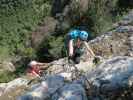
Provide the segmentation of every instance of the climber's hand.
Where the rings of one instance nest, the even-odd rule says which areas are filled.
[[[73,52],[70,52],[69,55],[69,57],[72,57],[73,56]]]
[[[96,64],[100,62],[101,58],[99,56],[95,56],[93,60],[93,63],[97,63]]]
[[[71,56],[68,57],[68,62],[69,64],[73,64],[73,57]]]

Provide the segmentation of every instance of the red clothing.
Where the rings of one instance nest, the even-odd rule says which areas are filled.
[[[40,68],[37,66],[33,66],[35,67],[31,67],[28,69],[28,73],[30,73],[34,75],[35,75],[35,73],[39,75],[40,75]]]

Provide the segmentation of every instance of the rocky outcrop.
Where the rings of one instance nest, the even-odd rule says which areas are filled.
[[[62,73],[71,71],[75,70],[75,66],[77,69],[78,70],[82,70],[80,71],[86,72],[92,69],[93,69],[93,64],[92,60],[84,62],[82,60],[81,63],[74,65],[75,64],[71,64],[68,62],[68,58],[63,58],[65,59],[60,59],[52,62],[50,67],[47,69],[47,73],[52,74],[58,74],[64,72]]]
[[[49,67],[45,72],[41,79],[37,80],[39,79],[30,79],[28,76],[23,78],[19,78],[12,81],[8,83],[1,83],[0,86],[1,87],[0,92],[1,97],[0,99],[13,100],[15,100],[13,99],[19,96],[17,95],[25,94],[23,93],[27,90],[28,91],[29,89],[26,89],[32,87],[31,88],[30,92],[29,92],[23,96],[22,97],[21,99],[23,100],[27,99],[27,98],[31,100],[35,98],[41,98],[41,100],[48,98],[50,98],[51,94],[52,95],[54,96],[51,98],[60,98],[64,97],[64,93],[68,93],[69,95],[69,91],[72,91],[72,94],[70,94],[70,97],[72,96],[72,97],[77,98],[77,96],[76,95],[80,92],[78,99],[82,97],[79,97],[83,95],[84,98],[86,98],[85,93],[85,91],[82,85],[77,82],[73,82],[73,84],[68,84],[69,82],[71,83],[72,81],[73,80],[78,79],[81,75],[83,73],[90,71],[94,68],[92,61],[88,62],[81,62],[81,63],[76,65],[70,64],[68,63],[68,59],[66,58],[63,59],[60,59],[52,62],[48,64],[49,66]],[[59,93],[57,97],[56,93],[59,88],[64,88],[63,90],[61,89],[62,92]],[[39,82],[37,83],[39,84],[35,84],[35,82],[34,81]],[[36,85],[31,86],[33,84],[34,84]],[[15,91],[13,94],[12,91]],[[69,97],[65,97],[65,98],[69,98]],[[39,83],[41,81],[43,82]],[[45,84],[46,82],[47,84],[47,85]],[[48,86],[48,87],[45,86],[49,85]],[[48,90],[48,91],[45,90],[49,89]],[[65,89],[68,88],[67,90]],[[32,84],[30,84],[31,82]],[[78,86],[78,90],[77,88]],[[52,99],[54,100],[56,99]],[[45,94],[47,95],[44,95]]]
[[[105,100],[109,99],[110,100],[117,100],[118,98],[122,100],[129,100],[133,99],[132,88],[133,90],[133,57],[117,57],[110,59],[103,63],[99,66],[93,71],[87,75],[88,81],[89,81],[91,85],[89,85],[90,87],[88,94],[90,95],[89,98],[93,98],[92,100],[94,100],[94,98],[100,99]]]
[[[105,58],[107,58],[117,56],[133,56],[133,49],[132,51],[133,45],[133,41],[132,43],[133,39],[133,11],[132,11],[128,14],[130,15],[125,16],[121,21],[115,24],[114,25],[114,29],[113,27],[112,31],[107,32],[93,40],[89,42],[89,43],[93,49],[93,50],[97,56],[98,55],[99,55]]]
[[[0,86],[0,100],[14,100],[15,99],[17,95],[22,95],[27,87],[27,85],[29,81],[29,80],[22,78],[18,78],[10,82],[6,83],[1,83]]]
[[[33,87],[32,87],[31,91],[24,95],[18,98],[17,100],[35,100],[33,99],[40,100],[67,100],[65,99],[70,100],[87,100],[87,98],[85,92],[85,91],[82,85],[77,83],[73,83],[69,84],[69,83],[64,81],[66,80],[62,77],[57,75],[53,76],[51,76],[47,77],[45,81],[42,81],[42,83],[37,85]]]
[[[121,57],[117,57],[107,60],[98,66],[94,69],[89,72],[83,74],[83,73],[80,75],[82,76],[77,79],[73,80],[68,80],[63,76],[59,74],[55,74],[51,76],[47,76],[47,77],[41,80],[44,80],[40,83],[33,86],[32,85],[31,91],[28,92],[22,96],[18,97],[18,100],[24,100],[28,99],[32,100],[36,99],[37,100],[67,100],[65,99],[72,100],[87,100],[87,98],[91,100],[117,100],[118,98],[123,100],[128,99],[130,100],[133,99],[132,93],[133,83],[133,58],[131,57],[123,56],[119,56]],[[85,91],[86,89],[86,93]]]

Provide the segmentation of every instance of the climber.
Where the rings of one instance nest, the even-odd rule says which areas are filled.
[[[41,75],[43,70],[46,69],[47,65],[46,67],[47,63],[41,63],[36,61],[32,61],[27,65],[29,66],[27,72],[27,74],[32,76],[39,77],[39,79]]]
[[[83,53],[84,52],[83,45],[86,47],[91,57],[95,57],[95,55],[89,46],[87,42],[88,37],[88,33],[85,31],[81,29],[74,29],[76,30],[72,30],[67,34],[65,44],[67,50],[67,54],[70,62],[71,61],[72,61],[76,64],[80,63],[80,57]]]

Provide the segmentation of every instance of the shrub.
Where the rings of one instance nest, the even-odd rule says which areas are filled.
[[[111,13],[111,11],[113,11],[116,5],[116,2],[119,0],[114,0],[110,2],[109,0],[89,0],[89,5],[88,12],[87,16],[88,15],[92,23],[90,23],[91,28],[90,28],[93,33],[98,34],[104,32],[105,32],[109,29],[110,29],[111,26],[113,21],[112,22],[112,17],[113,17]]]
[[[63,47],[64,49],[64,37],[62,36],[57,36],[59,37],[53,36],[48,36],[47,39],[45,39],[42,43],[41,45],[40,43],[40,47],[37,52],[37,53],[39,60],[46,61],[51,61],[55,59],[57,59],[64,56],[65,55],[64,52]]]
[[[14,74],[10,72],[0,72],[0,83],[1,83],[5,82],[3,83],[11,81],[12,80],[16,77],[15,74]]]
[[[9,58],[13,60],[14,59],[17,57],[19,58],[19,57],[23,59],[34,59],[36,56],[35,50],[32,47],[31,49],[31,45],[30,41],[31,35],[30,33],[35,30],[38,24],[39,23],[40,23],[45,16],[49,15],[51,7],[50,2],[52,1],[50,0],[0,0],[0,59],[1,61]],[[25,60],[21,62],[20,68],[18,68],[18,73],[20,73],[24,72],[24,68],[23,63],[25,63]],[[2,74],[3,74],[3,78],[6,76],[2,72],[1,74],[0,74],[2,78]],[[5,81],[9,79],[10,81],[10,78],[7,78]],[[22,72],[19,71],[22,69]],[[7,76],[8,77],[9,74],[7,74]],[[1,79],[1,80],[5,80],[3,79]]]

